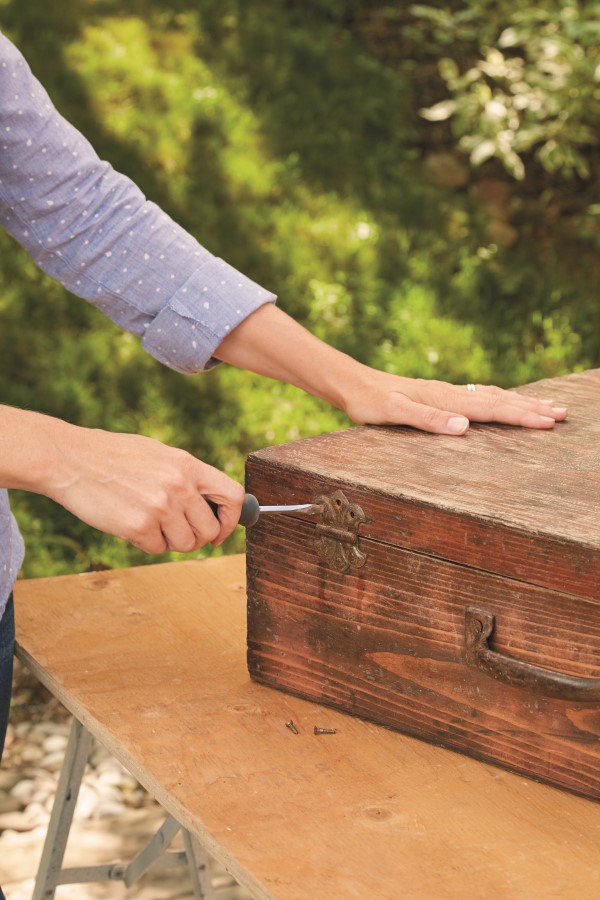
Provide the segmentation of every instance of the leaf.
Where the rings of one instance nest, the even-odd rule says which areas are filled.
[[[440,102],[431,107],[419,109],[419,113],[422,117],[431,122],[444,121],[450,118],[455,113],[457,106],[456,101],[449,99]]]
[[[439,60],[438,67],[441,77],[447,82],[451,82],[457,79],[460,74],[457,63],[453,59],[446,57]]]
[[[479,143],[472,151],[470,155],[470,160],[473,166],[478,166],[496,154],[496,145],[494,141],[488,139]]]
[[[513,176],[516,180],[523,180],[525,176],[525,167],[520,157],[512,151],[506,151],[501,155],[506,168]]]
[[[520,42],[520,37],[517,31],[514,27],[508,27],[503,31],[498,39],[498,46],[504,49],[517,46]]]

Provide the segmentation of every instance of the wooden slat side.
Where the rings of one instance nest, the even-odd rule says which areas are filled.
[[[302,522],[265,522],[249,534],[248,573],[248,639],[250,672],[256,680],[397,729],[600,800],[600,710],[597,705],[551,699],[500,683],[466,666],[464,659],[464,609],[470,605],[482,606],[498,618],[493,648],[518,659],[567,674],[600,679],[600,618],[595,604],[375,543],[362,544],[368,555],[366,566],[342,575],[318,560],[314,552],[312,528]]]
[[[256,454],[247,459],[246,485],[263,503],[312,502],[321,494],[329,495],[338,489],[343,490],[349,500],[360,505],[369,519],[359,530],[360,540],[375,540],[560,592],[565,592],[600,603],[600,549],[538,532],[529,532],[482,516],[437,506],[433,503],[402,496],[391,497],[382,491],[365,487],[357,476],[348,482],[330,476],[325,461],[322,474],[304,470],[301,464],[293,466],[275,457]],[[313,523],[318,519],[305,517],[305,521]]]

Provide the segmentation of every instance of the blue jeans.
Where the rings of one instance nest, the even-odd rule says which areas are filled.
[[[0,761],[1,761],[8,722],[12,685],[13,663],[13,656],[15,637],[14,612],[13,599],[12,594],[0,622]],[[0,886],[0,900],[5,900],[5,897]]]
[[[15,640],[15,632],[13,598],[11,594],[6,608],[0,622],[0,761],[1,761],[8,722],[12,685],[14,644]],[[0,888],[0,900],[2,896]]]

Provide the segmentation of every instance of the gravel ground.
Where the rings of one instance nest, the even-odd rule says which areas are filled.
[[[0,883],[8,900],[30,900],[71,723],[70,713],[16,660],[12,717],[0,777]],[[99,743],[94,743],[80,793],[65,857],[65,866],[91,865],[130,860],[162,823],[166,814],[130,774]],[[128,898],[139,900],[186,900],[193,897],[186,868],[168,867],[150,871],[129,889],[119,882],[61,886],[56,893],[57,900],[88,900]],[[218,900],[248,900],[252,897],[211,859],[211,876]],[[177,836],[171,849],[182,849]]]

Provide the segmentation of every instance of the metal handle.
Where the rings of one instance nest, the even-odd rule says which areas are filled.
[[[498,680],[514,686],[533,690],[544,696],[579,702],[600,702],[600,679],[585,678],[567,675],[514,659],[490,649],[488,641],[494,631],[495,617],[491,614],[476,607],[467,607],[465,611],[465,656],[467,664]]]

